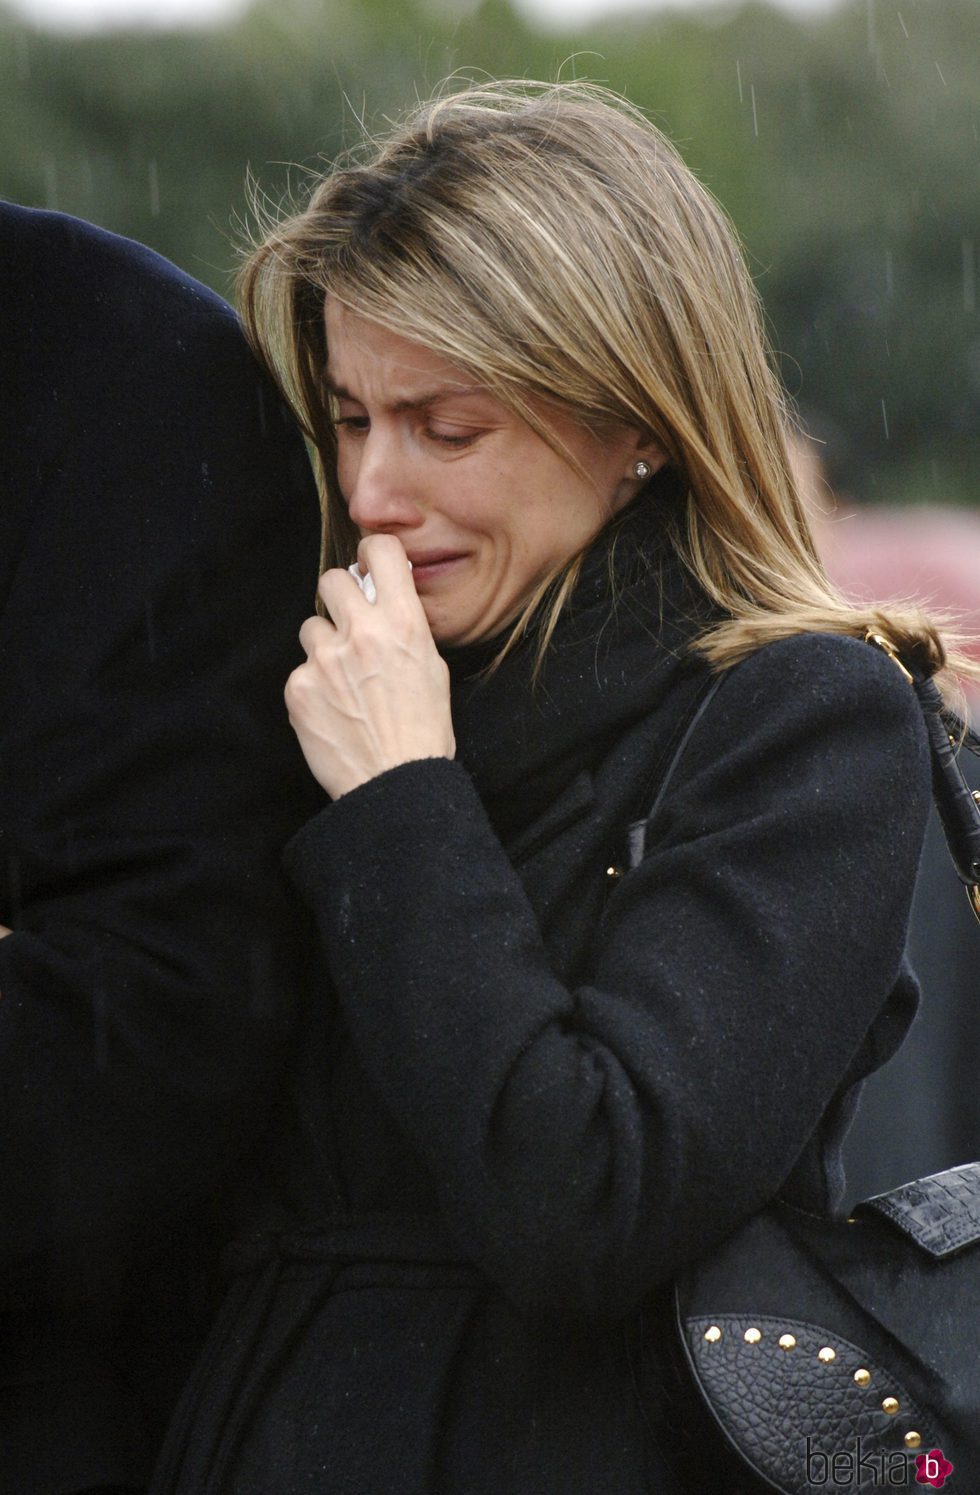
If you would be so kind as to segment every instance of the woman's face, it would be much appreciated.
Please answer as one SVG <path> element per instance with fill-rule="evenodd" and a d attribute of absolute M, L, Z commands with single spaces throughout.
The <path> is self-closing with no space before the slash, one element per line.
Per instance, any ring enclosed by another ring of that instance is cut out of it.
<path fill-rule="evenodd" d="M 654 471 L 665 459 L 634 430 L 622 428 L 602 438 L 543 403 L 534 408 L 583 468 L 584 479 L 519 417 L 451 361 L 348 310 L 327 296 L 328 378 L 336 406 L 339 487 L 360 534 L 389 533 L 400 538 L 412 563 L 414 582 L 436 641 L 457 646 L 493 637 L 514 620 L 540 581 L 584 546 L 638 490 L 632 466 L 641 456 Z"/>

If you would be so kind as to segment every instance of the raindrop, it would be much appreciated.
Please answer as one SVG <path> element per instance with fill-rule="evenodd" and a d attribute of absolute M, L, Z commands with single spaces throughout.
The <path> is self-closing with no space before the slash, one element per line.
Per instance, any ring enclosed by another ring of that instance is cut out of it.
<path fill-rule="evenodd" d="M 147 655 L 150 662 L 155 662 L 157 657 L 156 635 L 151 601 L 147 599 L 145 603 L 145 614 L 147 649 Z"/>
<path fill-rule="evenodd" d="M 893 258 L 891 250 L 885 251 L 885 278 L 887 295 L 891 298 L 894 294 L 894 285 Z"/>
<path fill-rule="evenodd" d="M 947 86 L 946 80 L 944 76 L 938 60 L 935 62 L 935 66 L 944 87 Z"/>
<path fill-rule="evenodd" d="M 756 99 L 754 84 L 750 86 L 754 135 L 757 139 L 759 134 Z"/>
<path fill-rule="evenodd" d="M 22 889 L 21 864 L 19 856 L 15 853 L 11 853 L 7 858 L 7 878 L 9 893 L 9 903 L 8 922 L 12 925 L 16 926 L 20 919 L 22 911 Z"/>
<path fill-rule="evenodd" d="M 105 1073 L 108 1068 L 108 1018 L 106 994 L 103 989 L 97 987 L 93 993 L 93 1056 L 95 1069 L 99 1073 Z"/>
<path fill-rule="evenodd" d="M 976 309 L 976 280 L 975 249 L 974 240 L 965 237 L 962 241 L 963 286 L 963 296 L 964 310 L 973 313 Z"/>
<path fill-rule="evenodd" d="M 743 86 L 741 72 L 740 61 L 736 61 L 736 68 L 738 88 L 739 103 L 743 105 L 744 101 Z"/>
<path fill-rule="evenodd" d="M 17 32 L 15 48 L 16 56 L 16 71 L 18 79 L 25 81 L 30 79 L 30 61 L 27 34 L 23 32 Z"/>
<path fill-rule="evenodd" d="M 159 180 L 157 164 L 154 158 L 148 162 L 148 176 L 150 212 L 153 217 L 159 216 L 160 211 Z"/>
<path fill-rule="evenodd" d="M 803 74 L 800 79 L 799 94 L 799 101 L 800 119 L 807 128 L 812 127 L 814 119 L 813 101 L 809 78 Z"/>
<path fill-rule="evenodd" d="M 905 22 L 900 12 L 896 12 L 898 20 L 906 39 L 909 39 L 909 33 Z"/>
<path fill-rule="evenodd" d="M 890 436 L 887 412 L 885 401 L 882 397 L 880 402 L 883 421 L 884 431 L 886 441 L 890 440 Z"/>

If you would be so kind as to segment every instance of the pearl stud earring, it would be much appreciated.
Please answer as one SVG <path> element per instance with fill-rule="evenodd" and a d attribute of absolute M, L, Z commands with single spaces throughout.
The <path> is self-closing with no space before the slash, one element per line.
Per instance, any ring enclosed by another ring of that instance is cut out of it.
<path fill-rule="evenodd" d="M 633 474 L 636 479 L 643 480 L 650 477 L 651 469 L 648 463 L 642 460 L 638 460 L 634 465 L 633 470 Z"/>

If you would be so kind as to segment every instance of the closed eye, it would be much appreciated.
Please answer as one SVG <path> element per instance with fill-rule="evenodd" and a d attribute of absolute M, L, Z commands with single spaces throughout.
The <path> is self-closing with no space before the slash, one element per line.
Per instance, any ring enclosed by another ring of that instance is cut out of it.
<path fill-rule="evenodd" d="M 359 433 L 366 433 L 371 425 L 367 415 L 357 416 L 334 417 L 333 424 L 336 429 L 345 428 L 352 432 Z"/>
<path fill-rule="evenodd" d="M 455 449 L 459 449 L 470 445 L 478 439 L 482 432 L 478 430 L 474 431 L 460 432 L 438 430 L 432 427 L 427 427 L 424 434 L 429 439 L 443 446 Z"/>
<path fill-rule="evenodd" d="M 484 433 L 482 429 L 464 429 L 426 424 L 421 427 L 421 433 L 425 439 L 449 449 L 462 449 L 474 443 Z M 365 414 L 351 415 L 335 415 L 332 420 L 335 430 L 345 430 L 350 436 L 364 436 L 369 432 L 371 423 L 370 417 Z"/>

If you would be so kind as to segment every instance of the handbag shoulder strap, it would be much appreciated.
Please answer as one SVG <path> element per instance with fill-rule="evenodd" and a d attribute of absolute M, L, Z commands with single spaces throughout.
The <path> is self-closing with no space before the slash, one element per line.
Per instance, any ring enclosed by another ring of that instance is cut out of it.
<path fill-rule="evenodd" d="M 636 868 L 644 859 L 648 835 L 658 816 L 664 802 L 673 776 L 689 741 L 721 685 L 737 666 L 711 677 L 666 768 L 653 803 L 644 818 L 631 824 L 628 833 L 628 864 L 630 869 Z"/>
<path fill-rule="evenodd" d="M 965 884 L 974 914 L 980 921 L 980 791 L 970 791 L 956 757 L 956 738 L 951 735 L 947 722 L 961 726 L 946 709 L 942 696 L 932 678 L 910 668 L 888 639 L 870 630 L 865 640 L 891 658 L 915 691 L 926 728 L 931 753 L 933 797 L 956 875 Z M 963 736 L 972 748 L 974 735 L 964 729 Z"/>

